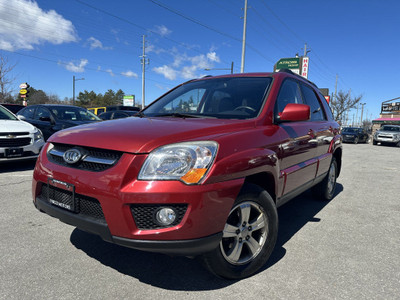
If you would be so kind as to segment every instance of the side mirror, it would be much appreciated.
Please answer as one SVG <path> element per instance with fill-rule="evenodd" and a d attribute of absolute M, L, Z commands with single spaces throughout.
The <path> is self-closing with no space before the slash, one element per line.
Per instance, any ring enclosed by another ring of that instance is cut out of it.
<path fill-rule="evenodd" d="M 17 115 L 17 118 L 22 121 L 25 121 L 27 119 L 22 115 Z"/>
<path fill-rule="evenodd" d="M 303 104 L 288 103 L 280 115 L 280 121 L 306 121 L 310 119 L 310 106 Z"/>

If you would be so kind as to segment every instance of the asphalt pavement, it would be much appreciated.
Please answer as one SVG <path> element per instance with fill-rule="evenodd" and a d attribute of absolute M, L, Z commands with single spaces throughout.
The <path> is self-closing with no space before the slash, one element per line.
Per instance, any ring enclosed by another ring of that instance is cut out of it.
<path fill-rule="evenodd" d="M 0 299 L 258 299 L 400 299 L 400 148 L 359 144 L 344 144 L 343 163 L 335 197 L 331 202 L 316 201 L 310 192 L 306 192 L 285 205 L 278 210 L 280 221 L 279 238 L 271 259 L 261 271 L 252 277 L 237 281 L 229 281 L 217 278 L 207 272 L 198 260 L 137 251 L 107 243 L 97 237 L 74 228 L 36 210 L 32 204 L 31 183 L 34 164 L 25 162 L 0 165 Z"/>

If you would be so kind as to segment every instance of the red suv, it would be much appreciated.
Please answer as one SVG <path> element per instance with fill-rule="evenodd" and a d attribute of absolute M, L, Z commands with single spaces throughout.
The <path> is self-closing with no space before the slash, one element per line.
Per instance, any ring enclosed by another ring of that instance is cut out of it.
<path fill-rule="evenodd" d="M 38 158 L 33 177 L 33 199 L 37 209 L 83 230 L 99 235 L 103 240 L 136 249 L 178 255 L 201 256 L 210 272 L 225 278 L 244 278 L 257 272 L 267 261 L 273 250 L 278 234 L 278 207 L 311 187 L 319 197 L 329 200 L 333 197 L 341 166 L 342 148 L 338 124 L 333 120 L 331 111 L 326 101 L 314 84 L 290 72 L 258 73 L 207 77 L 190 81 L 176 87 L 155 101 L 135 117 L 75 127 L 58 132 L 51 136 Z"/>

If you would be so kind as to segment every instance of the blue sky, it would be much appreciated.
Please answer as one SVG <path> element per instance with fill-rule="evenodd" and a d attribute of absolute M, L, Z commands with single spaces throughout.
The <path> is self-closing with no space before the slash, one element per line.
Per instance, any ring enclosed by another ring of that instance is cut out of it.
<path fill-rule="evenodd" d="M 86 78 L 76 82 L 76 97 L 80 91 L 87 90 L 103 93 L 110 89 L 121 89 L 127 94 L 135 94 L 137 102 L 142 100 L 142 73 L 140 59 L 142 52 L 142 36 L 146 34 L 146 58 L 150 60 L 146 68 L 146 88 L 145 99 L 148 104 L 169 89 L 184 81 L 209 74 L 216 75 L 227 73 L 230 66 L 233 61 L 235 74 L 240 72 L 242 44 L 244 0 L 138 0 L 134 1 L 74 0 L 40 0 L 36 1 L 18 0 L 0 0 L 0 52 L 16 65 L 13 71 L 16 93 L 20 83 L 27 82 L 33 87 L 58 96 L 62 99 L 72 96 L 72 78 Z M 400 19 L 397 14 L 400 8 L 400 1 L 370 1 L 312 0 L 308 1 L 276 0 L 248 0 L 247 31 L 247 41 L 244 72 L 269 72 L 280 58 L 293 57 L 297 53 L 302 54 L 306 42 L 310 57 L 309 79 L 322 88 L 329 88 L 330 92 L 334 92 L 336 75 L 338 75 L 338 90 L 349 91 L 355 96 L 363 95 L 364 113 L 369 119 L 379 117 L 381 101 L 400 97 L 398 65 Z M 357 114 L 354 109 L 349 115 L 350 120 Z"/>

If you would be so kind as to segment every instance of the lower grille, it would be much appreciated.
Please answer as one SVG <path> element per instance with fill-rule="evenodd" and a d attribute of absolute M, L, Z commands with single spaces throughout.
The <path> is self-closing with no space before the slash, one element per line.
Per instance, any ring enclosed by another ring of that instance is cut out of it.
<path fill-rule="evenodd" d="M 27 138 L 10 138 L 0 139 L 0 147 L 21 147 L 26 146 L 31 144 L 31 138 L 29 137 L 25 137 Z"/>
<path fill-rule="evenodd" d="M 53 186 L 49 186 L 43 183 L 42 186 L 41 194 L 39 195 L 43 200 L 48 201 L 48 194 L 52 200 L 53 199 L 62 204 L 68 206 L 74 206 L 76 211 L 70 213 L 80 214 L 91 217 L 105 223 L 105 218 L 100 204 L 98 200 L 94 198 L 89 197 L 79 194 L 75 194 L 75 199 L 72 198 L 73 193 L 69 191 L 58 188 Z"/>
<path fill-rule="evenodd" d="M 157 205 L 135 204 L 131 206 L 131 212 L 135 222 L 138 229 L 146 230 L 155 229 L 159 229 L 171 227 L 178 225 L 182 220 L 186 212 L 188 204 L 177 204 Z M 171 208 L 175 211 L 176 215 L 176 219 L 171 225 L 167 226 L 160 226 L 156 221 L 155 216 L 158 210 L 163 207 L 167 207 Z"/>

